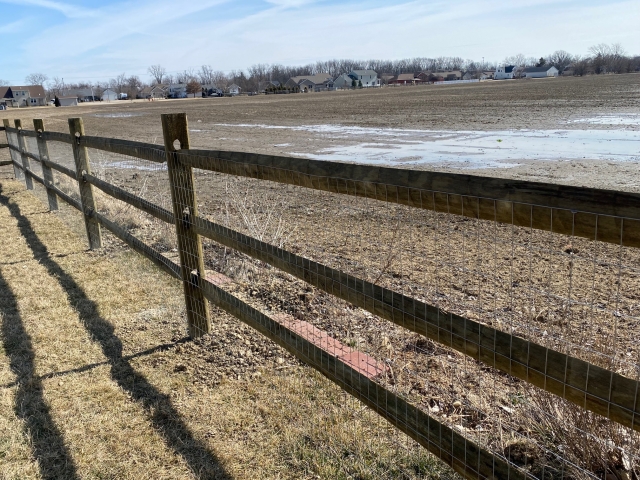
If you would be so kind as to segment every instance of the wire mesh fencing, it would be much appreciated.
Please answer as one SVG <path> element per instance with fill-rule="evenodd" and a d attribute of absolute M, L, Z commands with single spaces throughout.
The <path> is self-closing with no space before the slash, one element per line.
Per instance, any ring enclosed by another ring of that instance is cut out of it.
<path fill-rule="evenodd" d="M 391 181 L 353 179 L 348 167 L 332 163 L 333 175 L 305 161 L 190 149 L 185 116 L 164 116 L 165 146 L 160 146 L 78 135 L 70 143 L 48 142 L 50 159 L 76 171 L 81 182 L 54 183 L 81 204 L 87 221 L 116 222 L 120 238 L 135 236 L 140 253 L 163 256 L 162 264 L 183 281 L 190 332 L 195 338 L 209 332 L 220 311 L 230 313 L 266 336 L 258 352 L 274 341 L 342 387 L 354 418 L 342 426 L 356 437 L 366 434 L 385 435 L 402 461 L 393 475 L 421 479 L 432 453 L 467 478 L 637 478 L 640 474 L 640 428 L 637 423 L 640 352 L 636 340 L 638 332 L 638 223 L 631 206 L 614 215 L 566 206 L 553 199 L 546 203 L 459 193 L 457 189 L 402 187 Z M 421 173 L 398 170 L 388 178 L 410 179 Z M 603 193 L 580 191 L 575 205 L 585 205 L 584 197 Z M 25 136 L 29 152 L 38 150 L 37 139 Z M 366 179 L 378 171 L 364 166 L 357 174 Z"/>

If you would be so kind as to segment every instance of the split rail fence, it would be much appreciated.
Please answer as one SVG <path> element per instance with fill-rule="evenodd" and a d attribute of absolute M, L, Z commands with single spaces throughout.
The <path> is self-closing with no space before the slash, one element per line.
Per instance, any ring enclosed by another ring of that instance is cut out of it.
<path fill-rule="evenodd" d="M 328 378 L 466 478 L 520 479 L 533 477 L 561 478 L 526 468 L 504 452 L 491 450 L 461 429 L 453 428 L 430 410 L 393 391 L 385 380 L 389 366 L 343 343 L 312 324 L 287 315 L 267 313 L 251 305 L 229 291 L 225 275 L 204 272 L 202 237 L 269 265 L 369 313 L 459 353 L 480 365 L 527 383 L 586 412 L 592 412 L 616 425 L 636 440 L 640 427 L 640 401 L 637 363 L 631 362 L 626 370 L 571 354 L 571 347 L 562 352 L 537 341 L 516 328 L 502 328 L 469 316 L 451 313 L 429 301 L 324 264 L 210 220 L 199 215 L 193 169 L 285 185 L 449 215 L 458 218 L 550 232 L 568 237 L 633 248 L 640 247 L 640 194 L 448 173 L 439 173 L 236 152 L 191 149 L 186 114 L 161 115 L 165 146 L 86 135 L 81 118 L 69 119 L 69 134 L 46 131 L 42 120 L 35 120 L 31 131 L 16 120 L 13 126 L 4 120 L 10 157 L 17 177 L 24 178 L 28 190 L 37 182 L 46 189 L 50 210 L 57 210 L 60 199 L 82 213 L 91 250 L 102 247 L 102 227 L 183 283 L 190 336 L 197 337 L 209 333 L 211 324 L 208 302 L 238 318 Z M 166 166 L 170 185 L 172 209 L 164 208 L 92 174 L 88 149 L 109 152 Z M 97 210 L 94 188 L 175 227 L 180 261 L 179 265 Z M 50 159 L 49 146 L 62 143 L 73 146 L 74 170 Z M 54 171 L 78 183 L 79 200 L 55 185 Z M 30 161 L 40 163 L 42 177 L 32 167 Z M 27 138 L 37 144 L 37 151 L 29 150 Z M 592 476 L 605 478 L 606 468 Z M 632 452 L 631 463 L 638 460 Z"/>

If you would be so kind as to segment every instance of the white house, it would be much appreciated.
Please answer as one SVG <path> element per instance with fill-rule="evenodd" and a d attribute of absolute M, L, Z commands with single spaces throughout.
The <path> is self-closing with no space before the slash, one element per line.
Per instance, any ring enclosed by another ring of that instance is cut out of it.
<path fill-rule="evenodd" d="M 112 101 L 116 101 L 118 97 L 118 95 L 114 90 L 110 89 L 107 89 L 103 91 L 101 98 L 102 101 L 106 101 L 110 102 Z"/>
<path fill-rule="evenodd" d="M 544 66 L 542 67 L 528 67 L 523 70 L 521 76 L 524 78 L 537 78 L 554 77 L 558 77 L 559 71 L 556 67 L 552 66 Z"/>
<path fill-rule="evenodd" d="M 76 96 L 60 96 L 62 97 L 58 97 L 59 102 L 61 107 L 76 106 L 78 106 L 78 97 Z"/>
<path fill-rule="evenodd" d="M 517 68 L 516 66 L 510 65 L 509 66 L 499 65 L 496 69 L 494 76 L 494 80 L 507 79 L 513 79 Z"/>
<path fill-rule="evenodd" d="M 235 83 L 231 85 L 230 85 L 227 90 L 230 95 L 235 96 L 239 95 L 242 89 L 236 84 Z"/>
<path fill-rule="evenodd" d="M 377 72 L 370 70 L 352 70 L 348 75 L 357 82 L 361 82 L 363 88 L 372 87 L 380 87 L 380 81 Z"/>
<path fill-rule="evenodd" d="M 187 85 L 185 84 L 171 84 L 173 85 L 169 85 L 168 92 L 168 97 L 171 98 L 187 98 L 187 91 L 186 93 Z"/>

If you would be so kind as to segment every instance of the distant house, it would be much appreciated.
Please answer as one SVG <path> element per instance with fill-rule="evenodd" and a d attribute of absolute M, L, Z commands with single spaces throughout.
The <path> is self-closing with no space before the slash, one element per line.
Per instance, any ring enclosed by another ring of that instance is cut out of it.
<path fill-rule="evenodd" d="M 416 83 L 428 83 L 433 81 L 433 73 L 424 71 L 414 75 L 414 79 Z"/>
<path fill-rule="evenodd" d="M 61 107 L 78 106 L 78 97 L 76 96 L 59 96 L 58 98 Z"/>
<path fill-rule="evenodd" d="M 118 99 L 118 95 L 114 90 L 110 89 L 105 89 L 102 94 L 101 99 L 103 101 L 112 102 L 110 101 L 115 101 Z"/>
<path fill-rule="evenodd" d="M 463 74 L 461 71 L 457 70 L 454 70 L 450 71 L 438 72 L 438 75 L 442 76 L 444 79 L 444 81 L 451 81 L 462 80 L 463 78 Z"/>
<path fill-rule="evenodd" d="M 513 65 L 503 66 L 505 65 L 499 65 L 496 69 L 494 76 L 494 80 L 507 79 L 513 79 L 517 69 L 517 67 Z"/>
<path fill-rule="evenodd" d="M 370 70 L 353 70 L 347 75 L 358 82 L 358 87 L 360 81 L 363 88 L 376 87 L 380 87 L 380 81 L 377 72 Z"/>
<path fill-rule="evenodd" d="M 0 98 L 4 100 L 5 103 L 14 107 L 43 106 L 47 105 L 46 95 L 43 87 L 39 85 L 33 85 L 29 86 L 10 86 L 0 87 Z"/>
<path fill-rule="evenodd" d="M 168 98 L 187 98 L 187 94 L 186 89 L 187 89 L 187 85 L 183 83 L 175 84 L 169 85 L 167 93 Z"/>
<path fill-rule="evenodd" d="M 290 78 L 284 85 L 289 89 L 299 89 L 299 91 L 304 93 L 309 92 L 316 92 L 330 90 L 334 90 L 334 85 L 332 77 L 328 74 L 324 73 L 314 75 L 298 76 Z"/>
<path fill-rule="evenodd" d="M 347 74 L 343 74 L 334 79 L 333 82 L 334 89 L 347 89 L 352 87 L 353 85 L 353 81 L 354 79 Z"/>
<path fill-rule="evenodd" d="M 233 96 L 236 96 L 240 94 L 242 90 L 238 85 L 234 83 L 227 88 L 228 93 Z"/>
<path fill-rule="evenodd" d="M 408 73 L 404 74 L 400 74 L 392 80 L 390 82 L 389 80 L 389 84 L 401 85 L 415 85 L 415 77 L 413 73 Z"/>
<path fill-rule="evenodd" d="M 274 91 L 280 88 L 282 84 L 278 81 L 274 81 L 268 80 L 270 81 L 262 81 L 258 83 L 258 92 L 261 93 L 265 93 L 269 91 Z"/>
<path fill-rule="evenodd" d="M 99 97 L 95 96 L 93 89 L 89 88 L 84 89 L 72 89 L 63 91 L 61 94 L 64 97 L 71 97 L 75 96 L 79 102 L 88 102 L 99 101 Z"/>
<path fill-rule="evenodd" d="M 145 99 L 155 99 L 166 98 L 167 92 L 167 86 L 162 84 L 156 84 L 158 85 L 149 86 L 142 89 L 139 93 L 139 97 Z"/>
<path fill-rule="evenodd" d="M 521 78 L 537 78 L 554 77 L 558 77 L 559 71 L 556 67 L 552 66 L 544 66 L 542 67 L 530 67 L 524 68 L 521 74 Z"/>
<path fill-rule="evenodd" d="M 394 75 L 390 73 L 384 73 L 379 75 L 380 80 L 382 85 L 388 85 L 394 78 L 395 80 L 395 75 Z"/>

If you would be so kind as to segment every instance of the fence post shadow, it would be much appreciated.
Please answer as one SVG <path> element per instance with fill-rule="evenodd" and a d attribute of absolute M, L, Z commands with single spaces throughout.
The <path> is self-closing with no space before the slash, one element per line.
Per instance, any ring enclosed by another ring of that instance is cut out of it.
<path fill-rule="evenodd" d="M 15 296 L 3 275 L 0 272 L 0 314 L 2 318 L 2 339 L 4 350 L 9 358 L 11 371 L 17 376 L 14 406 L 14 411 L 17 417 L 23 420 L 25 431 L 31 442 L 31 448 L 43 479 L 79 479 L 74 461 L 65 442 L 62 434 L 56 425 L 51 415 L 49 406 L 44 398 L 42 380 L 35 375 L 35 353 L 31 339 L 22 321 Z"/>
<path fill-rule="evenodd" d="M 214 453 L 204 444 L 195 438 L 172 403 L 169 396 L 161 392 L 148 381 L 145 376 L 136 371 L 132 366 L 129 359 L 122 357 L 122 343 L 115 333 L 113 325 L 99 315 L 97 306 L 70 275 L 48 255 L 47 247 L 40 241 L 28 218 L 21 213 L 19 206 L 11 201 L 0 184 L 0 204 L 7 207 L 11 214 L 17 221 L 19 230 L 32 251 L 40 256 L 40 264 L 45 267 L 50 276 L 56 279 L 65 292 L 69 302 L 77 310 L 80 321 L 89 334 L 92 340 L 99 344 L 111 367 L 111 379 L 143 407 L 151 424 L 168 446 L 183 458 L 197 478 L 232 479 Z"/>

